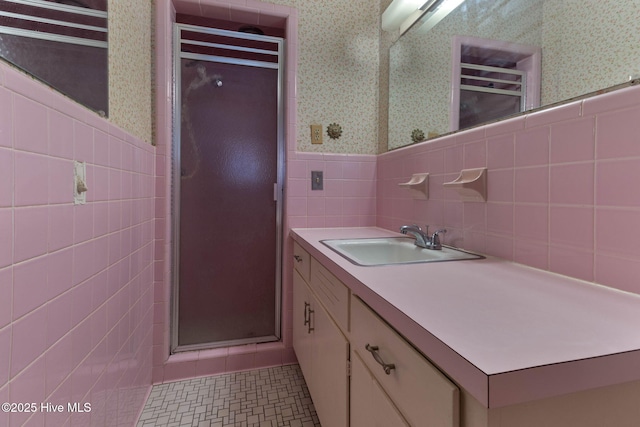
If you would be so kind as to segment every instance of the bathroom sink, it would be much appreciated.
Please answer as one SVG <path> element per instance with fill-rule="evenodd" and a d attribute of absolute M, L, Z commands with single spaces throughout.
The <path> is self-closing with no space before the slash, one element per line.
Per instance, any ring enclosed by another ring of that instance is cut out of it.
<path fill-rule="evenodd" d="M 483 259 L 483 256 L 443 245 L 441 250 L 424 249 L 415 245 L 413 239 L 400 237 L 396 238 L 391 237 L 387 238 L 364 238 L 323 240 L 322 243 L 351 262 L 358 265 L 367 266 L 435 262 L 477 259 Z"/>

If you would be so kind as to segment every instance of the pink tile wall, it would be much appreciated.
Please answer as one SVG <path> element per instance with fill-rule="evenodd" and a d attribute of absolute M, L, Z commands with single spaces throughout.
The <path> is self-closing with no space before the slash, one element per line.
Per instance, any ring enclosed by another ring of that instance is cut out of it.
<path fill-rule="evenodd" d="M 14 414 L 0 413 L 0 426 L 35 425 L 133 425 L 151 384 L 153 274 L 154 180 L 154 147 L 127 134 L 91 112 L 8 66 L 0 63 L 0 296 L 0 401 L 16 402 L 90 403 L 93 411 L 83 414 Z M 87 205 L 73 205 L 73 160 L 87 161 Z"/>
<path fill-rule="evenodd" d="M 344 155 L 311 153 L 289 152 L 287 166 L 287 217 L 290 227 L 354 227 L 375 225 L 376 190 L 376 155 Z M 324 190 L 311 190 L 311 171 L 323 171 Z"/>
<path fill-rule="evenodd" d="M 377 208 L 377 226 L 395 230 L 403 224 L 415 223 L 447 228 L 446 243 L 524 264 L 631 292 L 640 293 L 640 250 L 636 239 L 640 232 L 640 130 L 640 87 L 633 87 L 444 137 L 433 141 L 387 153 L 378 157 Z M 460 202 L 455 193 L 443 189 L 441 184 L 456 178 L 460 168 L 488 167 L 488 198 L 486 203 Z M 418 172 L 430 172 L 430 198 L 426 201 L 414 200 L 396 185 Z"/>

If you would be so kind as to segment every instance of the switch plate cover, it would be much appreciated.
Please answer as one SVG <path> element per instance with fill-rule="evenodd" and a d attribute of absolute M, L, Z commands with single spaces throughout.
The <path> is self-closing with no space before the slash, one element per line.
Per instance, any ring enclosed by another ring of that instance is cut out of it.
<path fill-rule="evenodd" d="M 322 125 L 319 125 L 313 124 L 309 127 L 311 127 L 311 143 L 314 144 L 322 144 L 323 142 L 323 138 Z"/>
<path fill-rule="evenodd" d="M 74 180 L 73 184 L 74 204 L 86 204 L 86 193 L 87 189 L 86 184 L 86 164 L 83 162 L 74 161 Z"/>
<path fill-rule="evenodd" d="M 314 190 L 323 190 L 323 172 L 321 171 L 312 171 L 311 174 L 311 189 Z"/>

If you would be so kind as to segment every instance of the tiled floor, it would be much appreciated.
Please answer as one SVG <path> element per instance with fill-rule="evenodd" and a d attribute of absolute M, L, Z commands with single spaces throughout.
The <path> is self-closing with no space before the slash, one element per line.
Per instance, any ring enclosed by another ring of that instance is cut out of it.
<path fill-rule="evenodd" d="M 298 365 L 289 365 L 246 372 L 234 373 L 157 385 L 153 387 L 144 409 L 137 423 L 137 427 L 174 427 L 183 426 L 206 427 L 320 427 L 319 422 L 300 369 Z"/>

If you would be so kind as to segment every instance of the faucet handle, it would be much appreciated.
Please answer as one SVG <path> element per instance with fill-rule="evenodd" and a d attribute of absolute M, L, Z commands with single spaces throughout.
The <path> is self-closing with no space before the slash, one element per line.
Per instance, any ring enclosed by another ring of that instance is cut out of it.
<path fill-rule="evenodd" d="M 429 225 L 427 224 L 425 224 L 425 231 L 424 231 L 427 236 L 429 233 Z"/>
<path fill-rule="evenodd" d="M 439 236 L 441 233 L 445 233 L 448 231 L 445 229 L 439 229 L 433 233 L 431 240 L 432 241 L 432 245 L 436 246 L 440 246 L 441 245 L 440 241 Z"/>

